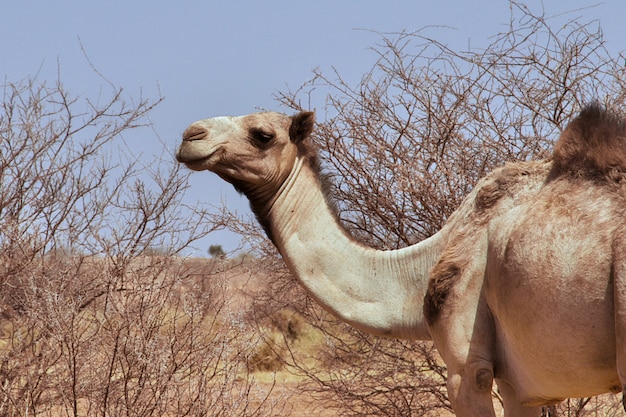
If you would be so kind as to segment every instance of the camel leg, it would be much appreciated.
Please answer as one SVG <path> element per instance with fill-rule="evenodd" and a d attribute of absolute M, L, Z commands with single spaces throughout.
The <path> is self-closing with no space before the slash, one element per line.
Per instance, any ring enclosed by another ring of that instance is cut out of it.
<path fill-rule="evenodd" d="M 444 257 L 431 273 L 433 282 L 452 282 L 449 286 L 432 287 L 432 293 L 436 293 L 439 301 L 437 312 L 430 315 L 429 328 L 435 344 L 448 368 L 448 378 L 447 383 L 449 400 L 457 417 L 495 417 L 492 396 L 492 388 L 494 376 L 493 364 L 495 341 L 495 327 L 491 315 L 482 295 L 482 286 L 484 274 L 484 262 L 476 262 L 463 268 L 453 259 Z"/>
<path fill-rule="evenodd" d="M 451 315 L 444 314 L 435 325 L 431 327 L 431 333 L 436 346 L 446 364 L 448 371 L 447 387 L 449 400 L 457 417 L 495 417 L 492 395 L 492 389 L 494 376 L 493 363 L 493 348 L 492 335 L 485 331 L 484 323 L 478 326 L 473 323 L 462 322 L 468 317 L 484 316 L 480 313 L 476 314 L 476 305 L 473 311 L 456 311 Z M 479 312 L 485 309 L 478 307 Z"/>
<path fill-rule="evenodd" d="M 523 406 L 518 399 L 514 389 L 507 383 L 499 379 L 497 382 L 499 392 L 503 400 L 504 412 L 505 417 L 542 417 L 542 406 L 532 407 Z"/>
<path fill-rule="evenodd" d="M 613 271 L 614 299 L 614 307 L 616 342 L 616 365 L 621 385 L 621 389 L 623 396 L 622 400 L 624 409 L 626 410 L 626 228 L 622 227 L 621 232 L 617 234 L 613 244 Z"/>
<path fill-rule="evenodd" d="M 480 367 L 474 366 L 461 367 L 459 366 L 448 366 L 448 377 L 447 384 L 449 400 L 457 417 L 495 417 L 495 414 L 491 392 L 493 374 L 491 370 L 487 368 L 488 364 Z"/>

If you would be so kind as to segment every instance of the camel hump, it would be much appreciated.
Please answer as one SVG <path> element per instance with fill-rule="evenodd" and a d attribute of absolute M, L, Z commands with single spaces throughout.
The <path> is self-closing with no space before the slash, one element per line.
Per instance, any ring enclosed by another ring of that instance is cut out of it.
<path fill-rule="evenodd" d="M 621 177 L 626 173 L 626 122 L 624 118 L 616 113 L 609 111 L 599 104 L 595 103 L 585 107 L 575 119 L 566 127 L 555 145 L 553 156 L 553 176 L 567 175 L 577 177 L 584 177 L 598 180 Z"/>

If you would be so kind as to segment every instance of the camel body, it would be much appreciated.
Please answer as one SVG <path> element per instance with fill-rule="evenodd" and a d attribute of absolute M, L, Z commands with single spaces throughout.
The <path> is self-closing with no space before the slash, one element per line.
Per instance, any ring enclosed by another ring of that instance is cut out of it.
<path fill-rule="evenodd" d="M 323 190 L 316 154 L 305 142 L 313 127 L 313 114 L 304 112 L 292 117 L 271 113 L 197 121 L 186 130 L 176 158 L 194 170 L 212 170 L 248 196 L 254 212 L 296 277 L 321 306 L 359 329 L 383 336 L 433 340 L 448 368 L 448 393 L 457 416 L 495 416 L 491 394 L 494 378 L 502 396 L 506 416 L 541 416 L 541 406 L 556 403 L 566 398 L 622 391 L 626 380 L 624 336 L 626 257 L 624 231 L 626 140 L 624 121 L 596 106 L 591 106 L 569 125 L 558 141 L 552 161 L 508 163 L 482 179 L 437 234 L 411 247 L 381 252 L 356 242 L 341 226 Z"/>
<path fill-rule="evenodd" d="M 502 367 L 501 378 L 510 381 L 516 388 L 521 401 L 527 404 L 543 404 L 571 397 L 584 397 L 612 391 L 621 393 L 622 389 L 616 366 L 616 347 L 614 306 L 615 292 L 614 279 L 623 280 L 624 276 L 614 277 L 612 271 L 616 249 L 623 252 L 625 248 L 614 248 L 615 237 L 622 226 L 614 220 L 624 218 L 617 199 L 606 198 L 605 193 L 595 187 L 581 188 L 570 181 L 544 185 L 535 199 L 519 209 L 520 213 L 510 212 L 490 224 L 489 242 L 498 242 L 487 248 L 487 276 L 485 282 L 486 301 L 495 320 L 499 363 Z"/>
<path fill-rule="evenodd" d="M 621 187 L 614 184 L 591 184 L 580 188 L 580 181 L 562 177 L 551 179 L 552 162 L 524 162 L 508 165 L 495 171 L 480 182 L 441 231 L 451 235 L 438 263 L 431 272 L 431 289 L 446 296 L 429 319 L 431 335 L 449 369 L 449 391 L 456 392 L 457 400 L 456 415 L 490 415 L 491 376 L 495 377 L 504 401 L 507 416 L 540 415 L 540 406 L 554 404 L 570 397 L 585 397 L 608 392 L 622 392 L 622 387 L 617 368 L 617 348 L 624 349 L 616 335 L 615 295 L 620 287 L 616 262 L 624 251 L 619 238 L 623 224 L 624 197 L 617 192 Z M 476 413 L 479 404 L 484 404 L 484 410 Z M 494 192 L 503 194 L 494 202 Z M 447 273 L 452 268 L 456 274 Z M 451 274 L 453 279 L 445 282 Z"/>

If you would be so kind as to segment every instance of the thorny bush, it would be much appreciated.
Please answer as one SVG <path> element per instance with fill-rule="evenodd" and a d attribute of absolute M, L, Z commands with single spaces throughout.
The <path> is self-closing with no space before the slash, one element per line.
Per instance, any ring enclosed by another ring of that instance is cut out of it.
<path fill-rule="evenodd" d="M 165 146 L 150 162 L 134 157 L 121 135 L 135 129 L 150 135 L 145 116 L 162 100 L 143 99 L 127 102 L 120 88 L 111 87 L 109 98 L 96 102 L 71 96 L 60 82 L 50 86 L 32 79 L 4 85 L 0 114 L 0 416 L 67 416 L 90 415 L 135 416 L 192 415 L 235 416 L 274 415 L 274 406 L 268 399 L 270 388 L 257 387 L 244 365 L 257 343 L 253 334 L 250 338 L 237 314 L 227 310 L 222 283 L 224 272 L 207 270 L 181 257 L 183 250 L 215 228 L 223 226 L 221 215 L 184 205 L 182 199 L 187 186 L 187 172 L 182 172 Z"/>
<path fill-rule="evenodd" d="M 457 51 L 427 35 L 428 29 L 412 33 L 381 34 L 381 41 L 373 50 L 377 60 L 354 86 L 344 80 L 338 71 L 327 73 L 315 69 L 313 78 L 294 91 L 281 92 L 276 99 L 290 110 L 310 110 L 322 94 L 323 107 L 317 109 L 318 122 L 314 135 L 329 175 L 334 179 L 333 195 L 339 208 L 341 222 L 360 240 L 376 248 L 393 249 L 413 244 L 437 232 L 479 179 L 503 162 L 549 157 L 554 139 L 585 103 L 596 101 L 622 112 L 626 109 L 626 71 L 624 53 L 613 57 L 605 47 L 602 31 L 597 22 L 581 22 L 579 17 L 568 21 L 567 14 L 551 18 L 531 11 L 521 3 L 511 2 L 511 16 L 506 31 L 496 34 L 485 48 Z M 409 416 L 435 415 L 450 407 L 445 392 L 445 370 L 429 343 L 380 340 L 339 324 L 318 309 L 293 282 L 287 272 L 274 284 L 266 305 L 273 312 L 286 305 L 301 312 L 313 324 L 325 333 L 327 348 L 317 355 L 330 365 L 313 369 L 295 355 L 289 359 L 292 368 L 307 378 L 303 387 L 317 396 L 319 406 L 336 408 L 339 415 L 352 416 L 362 415 Z M 578 410 L 572 401 L 560 408 L 584 416 L 593 402 L 580 400 Z M 268 243 L 261 238 L 256 241 L 261 252 L 267 251 Z"/>

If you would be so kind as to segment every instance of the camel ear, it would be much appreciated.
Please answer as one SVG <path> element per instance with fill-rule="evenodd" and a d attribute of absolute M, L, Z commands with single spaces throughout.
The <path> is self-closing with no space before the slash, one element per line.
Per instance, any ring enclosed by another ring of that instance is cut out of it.
<path fill-rule="evenodd" d="M 315 120 L 315 112 L 300 112 L 292 117 L 292 122 L 289 131 L 290 138 L 292 142 L 297 143 L 307 138 L 312 132 Z"/>

